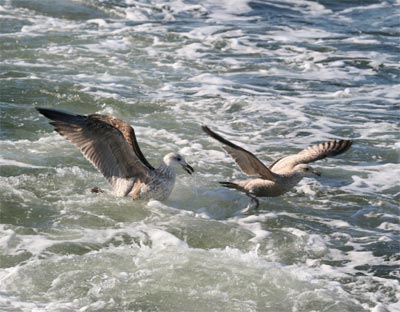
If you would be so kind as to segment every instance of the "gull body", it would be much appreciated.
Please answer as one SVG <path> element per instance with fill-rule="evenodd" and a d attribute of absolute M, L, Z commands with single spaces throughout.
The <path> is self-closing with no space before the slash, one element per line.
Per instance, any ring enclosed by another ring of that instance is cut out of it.
<path fill-rule="evenodd" d="M 134 130 L 128 123 L 109 115 L 92 114 L 87 116 L 66 113 L 58 110 L 43 108 L 36 108 L 40 113 L 51 120 L 50 124 L 54 126 L 56 131 L 77 147 L 99 172 L 101 172 L 111 185 L 115 196 L 130 196 L 134 199 L 149 199 L 164 200 L 168 198 L 172 191 L 175 183 L 177 167 L 181 167 L 190 174 L 194 172 L 193 168 L 186 162 L 183 156 L 177 153 L 170 153 L 165 155 L 159 167 L 155 168 L 146 160 L 139 147 Z"/>
<path fill-rule="evenodd" d="M 227 140 L 206 126 L 202 126 L 203 131 L 213 138 L 222 143 L 224 149 L 235 161 L 243 173 L 254 177 L 244 180 L 237 180 L 230 182 L 220 182 L 223 186 L 234 189 L 244 193 L 251 198 L 251 206 L 248 207 L 247 211 L 258 207 L 259 203 L 257 197 L 274 197 L 282 195 L 289 191 L 302 180 L 303 177 L 314 177 L 321 174 L 307 164 L 327 157 L 332 157 L 343 153 L 349 149 L 352 144 L 352 140 L 334 140 L 310 146 L 296 154 L 280 158 L 273 163 L 268 167 L 263 164 L 255 155 L 239 146 Z"/>

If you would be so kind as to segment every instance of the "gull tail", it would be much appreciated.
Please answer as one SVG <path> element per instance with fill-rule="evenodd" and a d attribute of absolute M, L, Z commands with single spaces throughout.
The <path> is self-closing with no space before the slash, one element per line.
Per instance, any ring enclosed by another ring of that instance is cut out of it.
<path fill-rule="evenodd" d="M 229 188 L 238 190 L 239 191 L 247 193 L 247 191 L 241 186 L 235 183 L 231 182 L 218 182 L 223 186 Z"/>
<path fill-rule="evenodd" d="M 258 209 L 259 205 L 259 201 L 256 196 L 248 191 L 243 187 L 235 183 L 231 182 L 219 182 L 222 186 L 233 189 L 237 190 L 246 194 L 251 200 L 249 204 L 242 212 L 244 214 L 249 214 L 253 211 Z"/>

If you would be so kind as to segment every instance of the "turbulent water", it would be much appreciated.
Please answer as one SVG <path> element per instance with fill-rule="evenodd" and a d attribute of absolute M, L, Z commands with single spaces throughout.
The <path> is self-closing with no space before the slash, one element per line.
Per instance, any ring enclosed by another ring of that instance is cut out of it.
<path fill-rule="evenodd" d="M 7 311 L 347 311 L 400 312 L 399 140 L 400 64 L 400 3 L 396 1 L 217 0 L 195 1 L 120 0 L 0 0 L 0 86 L 1 90 L 0 193 L 0 311 Z M 169 200 L 145 202 L 113 197 L 106 181 L 74 147 L 55 132 L 44 117 L 35 110 L 36 106 L 55 108 L 82 114 L 105 113 L 124 119 L 134 126 L 142 151 L 155 167 L 166 153 L 179 150 L 196 170 L 194 177 L 179 170 L 175 188 Z M 203 123 L 250 150 L 267 164 L 286 154 L 296 152 L 311 144 L 334 138 L 351 138 L 354 146 L 343 155 L 314 163 L 323 176 L 317 179 L 305 179 L 292 191 L 278 198 L 261 199 L 260 212 L 249 215 L 240 214 L 250 200 L 242 194 L 219 186 L 218 182 L 245 177 L 218 145 L 200 130 Z M 90 189 L 96 185 L 108 191 L 92 195 Z"/>

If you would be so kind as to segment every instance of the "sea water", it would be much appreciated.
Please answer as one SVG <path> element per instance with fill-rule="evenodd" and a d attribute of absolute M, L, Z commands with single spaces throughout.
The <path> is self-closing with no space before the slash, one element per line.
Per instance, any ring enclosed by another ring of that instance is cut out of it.
<path fill-rule="evenodd" d="M 0 107 L 1 111 L 0 172 L 0 311 L 7 311 L 336 311 L 400 312 L 399 200 L 400 6 L 399 1 L 211 0 L 202 1 L 114 0 L 0 0 Z M 167 201 L 133 201 L 128 198 L 114 198 L 105 180 L 73 146 L 55 132 L 46 119 L 34 109 L 38 106 L 60 109 L 79 114 L 112 114 L 134 126 L 141 149 L 153 166 L 157 166 L 166 153 L 179 150 L 196 171 L 192 177 L 179 170 L 175 190 Z M 290 192 L 280 197 L 261 199 L 260 210 L 250 215 L 240 214 L 250 200 L 242 194 L 222 187 L 217 182 L 245 177 L 219 144 L 200 131 L 203 123 L 258 156 L 265 164 L 319 142 L 340 138 L 353 139 L 353 147 L 345 154 L 313 164 L 323 175 L 317 179 L 305 179 Z M 105 193 L 93 194 L 89 190 L 96 185 Z"/>

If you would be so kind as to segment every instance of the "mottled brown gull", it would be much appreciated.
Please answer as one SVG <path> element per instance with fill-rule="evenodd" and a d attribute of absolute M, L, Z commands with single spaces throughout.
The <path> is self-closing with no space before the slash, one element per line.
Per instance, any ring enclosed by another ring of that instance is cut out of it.
<path fill-rule="evenodd" d="M 239 146 L 227 140 L 206 126 L 202 126 L 203 131 L 213 138 L 222 143 L 224 149 L 235 161 L 243 173 L 255 177 L 244 180 L 238 180 L 230 182 L 220 182 L 223 186 L 234 189 L 244 193 L 251 198 L 251 202 L 245 211 L 249 212 L 253 209 L 258 208 L 259 204 L 257 197 L 272 197 L 279 196 L 287 192 L 300 182 L 303 177 L 313 177 L 321 175 L 307 164 L 328 157 L 332 157 L 343 153 L 349 149 L 352 144 L 352 140 L 334 140 L 310 146 L 296 154 L 280 158 L 267 167 L 253 154 Z"/>
<path fill-rule="evenodd" d="M 71 114 L 52 109 L 36 108 L 40 113 L 51 120 L 50 124 L 54 126 L 56 131 L 80 149 L 82 153 L 104 176 L 111 185 L 115 196 L 130 196 L 134 199 L 149 199 L 164 200 L 168 198 L 174 186 L 176 174 L 175 167 L 182 166 L 190 175 L 194 172 L 193 168 L 186 162 L 183 156 L 177 153 L 170 153 L 166 155 L 158 168 L 152 167 L 142 153 L 137 142 L 134 130 L 128 123 L 109 115 L 92 114 L 87 116 Z"/>

